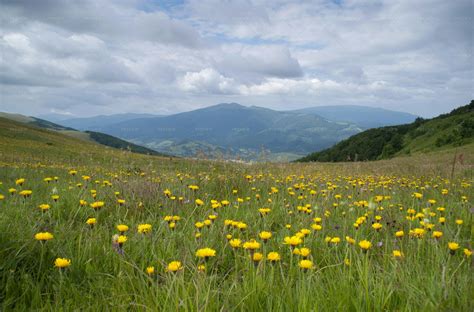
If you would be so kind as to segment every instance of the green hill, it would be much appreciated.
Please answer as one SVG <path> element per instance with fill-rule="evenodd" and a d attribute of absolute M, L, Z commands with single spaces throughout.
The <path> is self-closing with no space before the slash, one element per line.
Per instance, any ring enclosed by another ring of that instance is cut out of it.
<path fill-rule="evenodd" d="M 314 161 L 333 162 L 361 160 L 374 160 L 391 158 L 395 156 L 416 153 L 422 153 L 469 144 L 474 142 L 474 101 L 469 104 L 458 108 L 448 114 L 444 114 L 432 119 L 425 119 L 419 118 L 413 123 L 401 125 L 370 129 L 360 133 L 340 142 L 332 147 L 319 152 L 316 152 L 298 160 L 302 162 Z"/>
<path fill-rule="evenodd" d="M 28 126 L 26 129 L 21 129 L 21 131 L 17 131 L 17 133 L 24 133 L 26 131 L 33 131 L 37 128 L 45 131 L 54 132 L 84 141 L 94 142 L 105 146 L 128 151 L 135 153 L 146 154 L 158 156 L 167 156 L 154 150 L 137 145 L 132 143 L 103 133 L 90 131 L 82 132 L 69 127 L 65 127 L 39 118 L 15 114 L 4 113 L 0 112 L 0 123 L 4 124 L 6 123 L 10 125 L 12 129 L 17 129 L 19 127 L 18 123 Z M 13 127 L 12 122 L 18 125 L 14 126 Z"/>

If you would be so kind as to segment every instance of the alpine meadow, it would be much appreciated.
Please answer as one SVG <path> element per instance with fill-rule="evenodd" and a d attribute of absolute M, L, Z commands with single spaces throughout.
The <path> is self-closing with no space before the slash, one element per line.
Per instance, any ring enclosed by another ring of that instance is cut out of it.
<path fill-rule="evenodd" d="M 474 306 L 474 208 L 473 204 L 474 146 L 473 54 L 472 1 L 410 0 L 321 0 L 307 1 L 227 0 L 166 0 L 5 1 L 0 2 L 0 209 L 0 311 L 431 311 L 472 311 Z"/>

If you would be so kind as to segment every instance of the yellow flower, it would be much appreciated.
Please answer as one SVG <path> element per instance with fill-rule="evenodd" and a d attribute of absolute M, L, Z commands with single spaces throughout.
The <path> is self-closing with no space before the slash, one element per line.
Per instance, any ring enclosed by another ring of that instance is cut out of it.
<path fill-rule="evenodd" d="M 196 198 L 195 203 L 197 206 L 201 206 L 205 204 L 204 203 L 201 199 L 197 199 Z"/>
<path fill-rule="evenodd" d="M 267 260 L 271 262 L 276 262 L 280 260 L 281 258 L 278 252 L 270 252 L 267 256 Z"/>
<path fill-rule="evenodd" d="M 51 197 L 54 201 L 58 201 L 60 197 L 59 195 L 52 195 Z"/>
<path fill-rule="evenodd" d="M 377 222 L 373 224 L 372 223 L 372 228 L 378 231 L 379 230 L 382 228 L 382 224 Z"/>
<path fill-rule="evenodd" d="M 462 225 L 463 224 L 463 220 L 462 219 L 458 219 L 454 222 L 458 225 Z"/>
<path fill-rule="evenodd" d="M 86 222 L 86 224 L 91 225 L 91 226 L 95 224 L 96 224 L 97 221 L 96 218 L 88 218 Z"/>
<path fill-rule="evenodd" d="M 293 247 L 298 245 L 302 243 L 303 242 L 301 238 L 297 236 L 292 236 L 290 237 L 288 236 L 284 238 L 284 244 L 288 245 L 293 246 Z"/>
<path fill-rule="evenodd" d="M 310 260 L 304 259 L 299 262 L 299 267 L 305 270 L 312 269 L 314 266 L 312 261 Z"/>
<path fill-rule="evenodd" d="M 345 238 L 348 243 L 352 245 L 354 245 L 356 241 L 356 240 L 348 236 L 345 237 Z"/>
<path fill-rule="evenodd" d="M 123 205 L 127 202 L 123 199 L 117 199 L 117 203 L 120 205 Z"/>
<path fill-rule="evenodd" d="M 24 190 L 19 193 L 19 194 L 25 198 L 30 197 L 32 193 L 32 191 L 30 190 Z"/>
<path fill-rule="evenodd" d="M 24 178 L 19 178 L 21 179 L 17 179 L 15 182 L 15 184 L 20 186 L 24 184 L 25 180 Z"/>
<path fill-rule="evenodd" d="M 317 223 L 311 225 L 311 226 L 313 230 L 318 231 L 322 230 L 322 226 L 319 224 L 315 224 Z"/>
<path fill-rule="evenodd" d="M 299 255 L 303 257 L 304 258 L 308 257 L 310 255 L 311 251 L 309 248 L 304 247 L 299 249 Z"/>
<path fill-rule="evenodd" d="M 199 259 L 200 258 L 208 259 L 209 257 L 213 257 L 216 255 L 216 251 L 214 249 L 208 248 L 201 248 L 203 249 L 199 249 L 196 251 L 196 255 Z"/>
<path fill-rule="evenodd" d="M 121 246 L 127 241 L 127 236 L 124 235 L 120 235 L 117 239 L 117 243 Z"/>
<path fill-rule="evenodd" d="M 450 253 L 453 254 L 454 254 L 457 249 L 459 249 L 459 244 L 455 242 L 449 242 L 448 245 L 449 250 L 450 248 Z"/>
<path fill-rule="evenodd" d="M 393 252 L 392 253 L 394 258 L 403 258 L 404 255 L 403 254 L 400 250 L 393 250 Z"/>
<path fill-rule="evenodd" d="M 71 260 L 66 258 L 56 258 L 54 264 L 55 267 L 60 268 L 65 268 L 70 266 L 71 264 Z"/>
<path fill-rule="evenodd" d="M 41 211 L 45 212 L 50 209 L 50 205 L 46 204 L 42 204 L 38 206 Z"/>
<path fill-rule="evenodd" d="M 147 233 L 151 232 L 152 228 L 152 225 L 150 224 L 139 224 L 138 227 L 138 233 L 146 234 Z"/>
<path fill-rule="evenodd" d="M 123 224 L 118 224 L 120 225 L 116 225 L 118 226 L 116 227 L 119 232 L 123 233 L 129 230 L 129 227 L 128 226 Z"/>
<path fill-rule="evenodd" d="M 260 243 L 253 239 L 251 239 L 243 244 L 243 248 L 249 250 L 253 251 L 260 248 Z"/>
<path fill-rule="evenodd" d="M 197 268 L 199 272 L 205 272 L 206 270 L 206 266 L 203 264 L 199 264 Z"/>
<path fill-rule="evenodd" d="M 240 239 L 232 239 L 229 241 L 229 245 L 230 244 L 232 248 L 238 248 L 240 247 L 242 242 L 241 241 Z"/>
<path fill-rule="evenodd" d="M 153 275 L 155 271 L 155 267 L 154 266 L 150 266 L 146 268 L 146 271 L 148 275 Z"/>
<path fill-rule="evenodd" d="M 252 256 L 252 261 L 254 261 L 256 263 L 260 262 L 263 258 L 263 254 L 258 252 L 255 252 Z"/>
<path fill-rule="evenodd" d="M 166 270 L 168 272 L 176 272 L 182 269 L 183 268 L 181 262 L 179 261 L 173 261 L 169 263 Z"/>
<path fill-rule="evenodd" d="M 359 242 L 359 247 L 365 251 L 369 250 L 372 246 L 372 243 L 371 242 L 366 240 L 363 240 Z"/>
<path fill-rule="evenodd" d="M 259 233 L 259 237 L 265 242 L 272 237 L 272 233 L 267 231 L 263 231 Z"/>
<path fill-rule="evenodd" d="M 41 241 L 47 241 L 53 239 L 53 235 L 51 233 L 47 232 L 40 232 L 35 234 L 35 239 Z"/>
<path fill-rule="evenodd" d="M 434 231 L 432 235 L 433 238 L 438 239 L 442 237 L 443 236 L 443 232 L 439 231 Z"/>
<path fill-rule="evenodd" d="M 330 239 L 330 243 L 336 244 L 340 243 L 341 239 L 338 237 L 334 237 Z"/>
<path fill-rule="evenodd" d="M 468 257 L 472 256 L 473 252 L 472 250 L 465 248 L 464 247 L 463 251 L 466 257 Z"/>
<path fill-rule="evenodd" d="M 106 204 L 102 201 L 97 201 L 90 204 L 90 205 L 93 209 L 97 210 L 103 207 Z"/>

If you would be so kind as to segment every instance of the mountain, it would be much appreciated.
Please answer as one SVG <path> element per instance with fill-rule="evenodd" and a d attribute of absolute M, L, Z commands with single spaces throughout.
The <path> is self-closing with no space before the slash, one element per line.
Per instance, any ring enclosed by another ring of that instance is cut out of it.
<path fill-rule="evenodd" d="M 470 104 L 457 108 L 448 114 L 444 114 L 432 119 L 425 120 L 420 118 L 409 124 L 370 129 L 360 133 L 340 142 L 331 148 L 318 152 L 313 153 L 299 160 L 300 162 L 314 161 L 335 162 L 353 160 L 371 160 L 391 158 L 395 156 L 420 152 L 426 152 L 456 146 L 466 145 L 474 142 L 474 99 Z"/>
<path fill-rule="evenodd" d="M 56 122 L 64 126 L 69 127 L 80 130 L 101 131 L 103 128 L 113 124 L 129 120 L 143 118 L 153 118 L 160 117 L 160 115 L 144 114 L 127 113 L 125 114 L 105 115 L 101 115 L 92 117 L 76 118 L 72 118 L 57 120 Z M 48 119 L 47 115 L 45 115 L 44 118 L 53 121 L 53 119 Z"/>
<path fill-rule="evenodd" d="M 248 107 L 233 103 L 226 103 L 200 109 L 168 116 L 133 119 L 101 127 L 101 131 L 165 153 L 183 150 L 182 156 L 196 156 L 202 144 L 211 145 L 215 149 L 239 157 L 255 159 L 263 151 L 267 153 L 292 153 L 291 159 L 308 153 L 309 151 L 323 149 L 334 144 L 339 141 L 362 130 L 351 123 L 330 121 L 317 115 L 297 112 L 277 111 L 259 107 Z M 186 148 L 189 144 L 199 146 L 196 148 Z"/>
<path fill-rule="evenodd" d="M 364 129 L 386 126 L 404 124 L 413 122 L 418 116 L 412 114 L 384 109 L 364 106 L 350 105 L 337 105 L 335 106 L 323 106 L 313 107 L 296 110 L 295 112 L 311 114 L 315 114 L 332 121 L 346 122 L 355 124 Z"/>
<path fill-rule="evenodd" d="M 49 121 L 34 117 L 26 116 L 18 114 L 12 114 L 0 112 L 0 123 L 4 123 L 8 120 L 34 127 L 35 127 L 63 134 L 74 138 L 97 143 L 109 147 L 111 147 L 123 150 L 127 150 L 135 153 L 166 156 L 163 154 L 151 149 L 137 145 L 109 135 L 97 132 L 88 131 L 82 132 L 72 128 L 56 124 Z"/>

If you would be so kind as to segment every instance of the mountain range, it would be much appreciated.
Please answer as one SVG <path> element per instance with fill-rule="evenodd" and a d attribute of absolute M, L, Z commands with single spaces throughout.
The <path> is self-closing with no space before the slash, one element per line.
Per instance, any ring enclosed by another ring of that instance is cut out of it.
<path fill-rule="evenodd" d="M 412 123 L 401 125 L 376 128 L 367 130 L 342 141 L 330 148 L 316 152 L 298 160 L 302 162 L 314 161 L 329 162 L 335 162 L 361 160 L 375 160 L 391 158 L 395 156 L 408 155 L 412 153 L 423 153 L 470 144 L 474 142 L 474 100 L 467 105 L 462 106 L 450 112 L 431 119 L 426 119 L 418 118 Z"/>
<path fill-rule="evenodd" d="M 362 131 L 374 125 L 387 125 L 410 122 L 416 119 L 415 115 L 376 108 L 357 106 L 318 107 L 288 111 L 278 111 L 254 106 L 248 107 L 235 103 L 224 103 L 191 111 L 166 116 L 127 114 L 68 119 L 59 121 L 62 125 L 82 130 L 90 130 L 102 132 L 152 149 L 163 153 L 188 157 L 237 158 L 252 160 L 267 157 L 271 160 L 293 160 L 316 150 L 321 150 Z"/>

